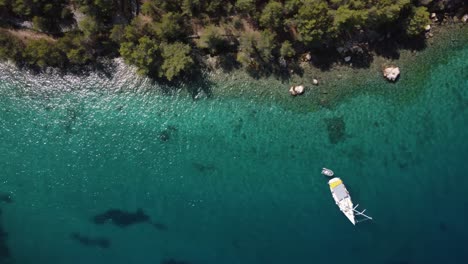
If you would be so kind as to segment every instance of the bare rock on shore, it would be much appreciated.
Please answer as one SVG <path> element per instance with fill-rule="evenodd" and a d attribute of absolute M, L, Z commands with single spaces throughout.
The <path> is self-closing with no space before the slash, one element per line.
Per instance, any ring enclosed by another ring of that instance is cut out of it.
<path fill-rule="evenodd" d="M 290 94 L 294 96 L 303 94 L 305 89 L 303 85 L 298 85 L 300 86 L 291 86 L 289 90 Z"/>
<path fill-rule="evenodd" d="M 431 27 L 431 25 L 426 25 L 424 29 L 426 30 L 424 31 L 430 31 Z"/>
<path fill-rule="evenodd" d="M 461 18 L 463 19 L 461 19 L 463 23 L 467 23 L 468 21 L 468 14 L 466 14 Z"/>
<path fill-rule="evenodd" d="M 384 77 L 388 80 L 393 82 L 396 81 L 400 74 L 400 70 L 399 67 L 395 67 L 391 66 L 390 67 L 386 67 L 383 72 Z"/>
<path fill-rule="evenodd" d="M 312 83 L 315 85 L 318 85 L 319 83 L 320 82 L 316 79 L 313 79 Z"/>

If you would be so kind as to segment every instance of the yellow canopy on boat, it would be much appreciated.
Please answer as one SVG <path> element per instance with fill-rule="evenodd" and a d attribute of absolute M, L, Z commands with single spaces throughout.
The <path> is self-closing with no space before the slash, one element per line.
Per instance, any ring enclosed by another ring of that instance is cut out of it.
<path fill-rule="evenodd" d="M 330 188 L 333 189 L 338 186 L 342 184 L 342 181 L 339 179 L 337 179 L 337 180 L 330 183 Z"/>

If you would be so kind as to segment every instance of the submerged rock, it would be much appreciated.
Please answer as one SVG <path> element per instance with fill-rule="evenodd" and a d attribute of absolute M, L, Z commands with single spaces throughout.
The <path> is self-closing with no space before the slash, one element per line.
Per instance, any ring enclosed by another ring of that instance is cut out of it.
<path fill-rule="evenodd" d="M 386 67 L 383 71 L 383 74 L 386 79 L 393 82 L 396 81 L 400 74 L 400 70 L 399 67 L 395 67 L 391 66 L 390 67 Z"/>

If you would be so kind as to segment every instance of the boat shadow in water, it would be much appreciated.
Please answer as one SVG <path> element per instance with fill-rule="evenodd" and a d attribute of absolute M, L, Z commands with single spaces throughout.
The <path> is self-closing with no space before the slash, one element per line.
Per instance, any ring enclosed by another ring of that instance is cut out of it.
<path fill-rule="evenodd" d="M 162 231 L 167 230 L 167 226 L 163 223 L 157 222 L 152 221 L 150 217 L 141 209 L 139 209 L 135 212 L 131 212 L 125 211 L 118 209 L 109 209 L 103 213 L 95 215 L 92 220 L 96 225 L 100 225 L 104 224 L 109 223 L 113 224 L 121 228 L 125 228 L 132 225 L 139 224 L 149 224 L 155 228 Z"/>

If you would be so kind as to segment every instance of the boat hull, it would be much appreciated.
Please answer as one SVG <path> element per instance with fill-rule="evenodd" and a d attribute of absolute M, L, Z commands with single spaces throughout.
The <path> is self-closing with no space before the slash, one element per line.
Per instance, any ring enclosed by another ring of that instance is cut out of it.
<path fill-rule="evenodd" d="M 330 187 L 330 190 L 335 201 L 335 202 L 344 215 L 348 218 L 350 222 L 354 225 L 356 224 L 354 211 L 353 208 L 353 204 L 348 192 L 345 186 L 342 182 L 340 178 L 332 178 L 328 183 Z"/>

